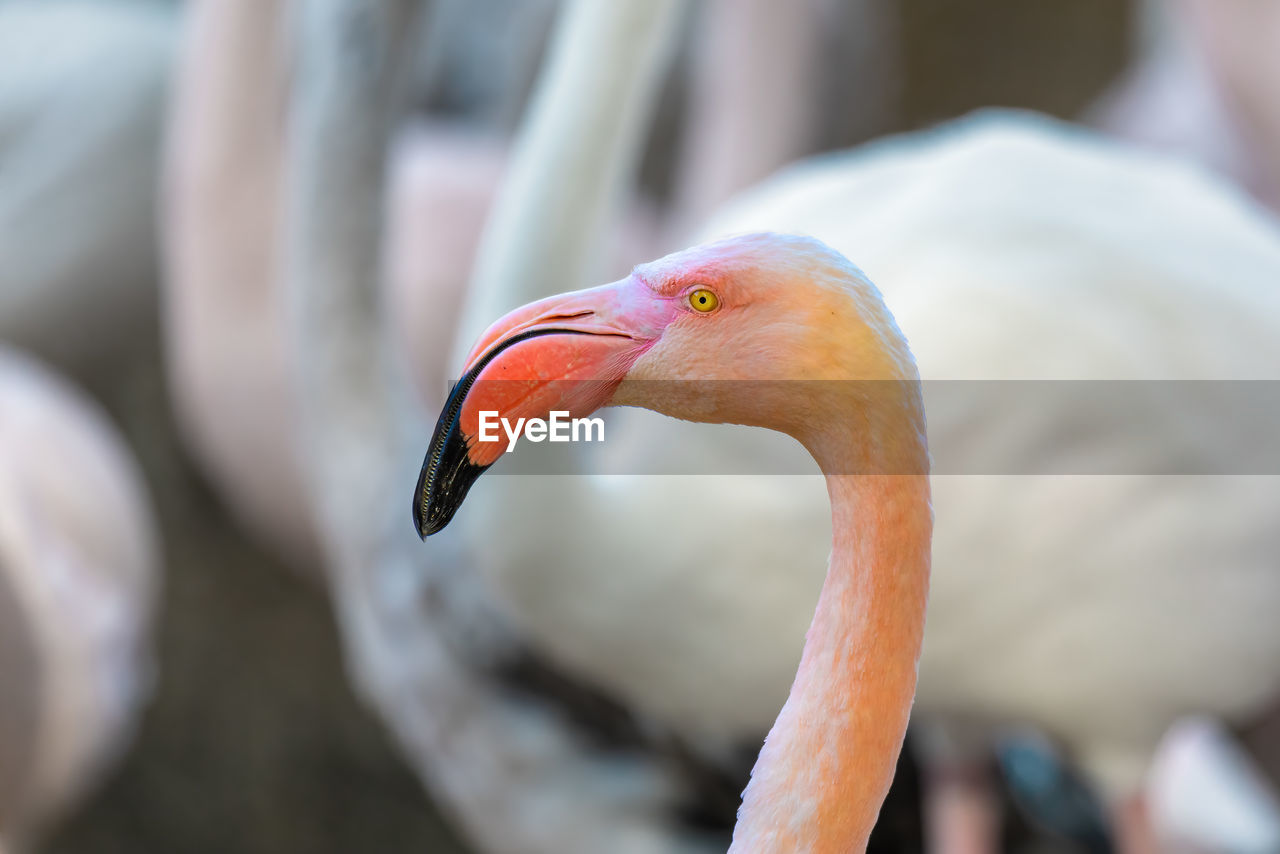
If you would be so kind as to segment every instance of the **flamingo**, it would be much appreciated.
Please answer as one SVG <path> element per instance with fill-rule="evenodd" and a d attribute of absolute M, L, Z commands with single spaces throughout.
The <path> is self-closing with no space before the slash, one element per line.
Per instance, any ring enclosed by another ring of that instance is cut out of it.
<path fill-rule="evenodd" d="M 908 334 L 925 342 L 920 362 L 928 378 L 1249 378 L 1277 363 L 1273 282 L 1280 273 L 1275 229 L 1263 213 L 1199 172 L 1036 116 L 996 114 L 800 164 L 715 216 L 694 239 L 765 229 L 810 233 L 863 262 L 893 300 Z M 941 517 L 934 613 L 921 667 L 922 754 L 931 769 L 932 847 L 994 848 L 996 821 L 964 808 L 958 833 L 952 806 L 976 800 L 968 778 L 1001 722 L 1031 723 L 1058 738 L 1110 805 L 1124 849 L 1151 844 L 1142 793 L 1146 766 L 1165 728 L 1185 712 L 1210 712 L 1237 721 L 1259 711 L 1280 688 L 1269 664 L 1280 637 L 1254 606 L 1279 594 L 1266 571 L 1277 544 L 1265 509 L 1276 502 L 1270 480 L 1132 478 L 1048 482 L 948 479 L 938 489 L 938 505 L 957 508 Z M 644 412 L 614 413 L 610 449 L 551 478 L 503 478 L 475 496 L 485 511 L 459 524 L 474 564 L 519 628 L 557 665 L 703 747 L 713 760 L 764 730 L 786 689 L 819 585 L 826 515 L 821 487 L 798 476 L 785 488 L 747 478 L 628 477 L 619 473 L 660 470 L 675 449 L 712 471 L 806 471 L 794 448 L 722 427 L 716 438 L 674 438 L 671 425 Z M 578 276 L 580 263 L 509 245 L 488 255 L 468 297 L 488 316 L 544 295 Z M 764 502 L 771 506 L 751 536 L 725 542 L 703 514 L 735 518 Z M 1135 496 L 1152 496 L 1139 537 L 1116 547 L 1106 520 L 1129 514 Z M 1006 424 L 1031 454 L 1044 455 L 1052 423 Z M 536 195 L 525 194 L 523 229 L 545 229 Z M 998 551 L 998 517 L 1025 539 L 1017 550 Z M 542 195 L 572 193 L 563 170 L 547 174 Z M 1202 405 L 1186 397 L 1171 402 L 1171 419 L 1194 418 Z M 973 435 L 963 419 L 936 425 L 946 440 Z M 480 331 L 473 311 L 463 311 L 460 344 Z M 654 538 L 638 519 L 667 518 L 666 538 Z M 614 547 L 611 573 L 599 571 L 601 547 Z M 1194 603 L 1226 600 L 1220 620 Z M 1167 638 L 1170 610 L 1183 613 L 1182 630 Z M 500 539 L 483 522 L 494 516 L 509 520 Z M 1098 460 L 1117 451 L 1098 443 L 1082 450 Z M 607 185 L 614 178 L 576 171 L 573 178 Z M 1082 586 L 1080 566 L 1093 567 L 1097 581 Z M 556 535 L 571 523 L 582 528 L 577 538 Z M 1190 351 L 1180 345 L 1192 333 L 1203 345 Z M 1000 514 L 973 514 L 992 503 Z M 776 572 L 790 558 L 797 571 Z"/>
<path fill-rule="evenodd" d="M 339 489 L 306 490 L 290 483 L 314 475 L 291 457 L 299 442 L 288 430 L 301 422 L 304 439 L 323 427 L 324 460 L 344 459 L 350 447 L 377 447 L 387 439 L 364 431 L 333 449 L 333 433 L 351 427 L 339 413 L 377 412 L 376 402 L 330 409 L 334 386 L 363 397 L 385 377 L 346 369 L 323 380 L 330 350 L 344 335 L 286 336 L 285 314 L 307 302 L 289 300 L 282 266 L 324 270 L 324 276 L 297 275 L 307 296 L 339 270 L 360 272 L 346 287 L 367 285 L 369 263 L 351 264 L 332 239 L 298 243 L 291 262 L 284 239 L 292 219 L 326 221 L 347 247 L 357 217 L 350 200 L 374 195 L 365 172 L 348 173 L 347 135 L 376 125 L 369 112 L 389 83 L 369 88 L 364 98 L 336 103 L 326 81 L 367 80 L 365 60 L 335 53 L 330 76 L 300 75 L 293 98 L 283 98 L 283 63 L 274 44 L 283 3 L 207 0 L 192 6 L 170 160 L 171 237 L 167 329 L 175 398 L 220 489 L 267 535 L 311 527 L 297 493 L 348 498 L 360 494 L 345 471 Z M 724 850 L 704 829 L 681 819 L 693 788 L 667 746 L 645 732 L 618 743 L 581 732 L 581 716 L 564 715 L 560 699 L 492 683 L 511 679 L 512 663 L 536 657 L 485 608 L 476 579 L 444 560 L 425 570 L 409 560 L 387 560 L 394 547 L 367 554 L 369 512 L 376 502 L 357 501 L 305 535 L 347 536 L 330 579 L 350 649 L 353 675 L 399 737 L 407 757 L 479 850 L 652 852 Z M 621 121 L 639 127 L 638 106 L 658 83 L 600 71 L 641 55 L 663 54 L 681 4 L 638 0 L 605 4 L 580 0 L 568 5 L 553 50 L 562 69 L 545 103 L 596 103 L 599 110 L 560 111 L 571 126 L 544 125 L 543 157 L 565 155 L 564 139 L 579 140 L 588 121 L 597 140 Z M 417 256 L 391 254 L 390 269 L 431 270 L 431 278 L 406 277 L 415 289 L 432 282 L 433 323 L 453 319 L 447 304 L 462 283 L 445 262 L 470 252 L 456 232 L 431 226 L 430 212 L 464 229 L 478 194 L 439 177 L 450 165 L 415 159 L 407 170 L 398 150 L 387 231 Z M 307 4 L 302 18 L 351 23 L 353 30 L 302 52 L 324 57 L 338 45 L 359 44 L 381 56 L 380 32 L 403 33 L 382 18 L 396 3 L 381 4 L 365 29 L 366 4 L 357 1 L 347 17 L 330 15 L 329 4 Z M 292 128 L 293 146 L 324 145 L 326 156 L 307 160 L 309 177 L 282 146 L 279 113 L 302 100 L 312 110 L 362 107 L 313 136 Z M 301 406 L 304 418 L 289 417 L 291 389 L 281 350 L 289 341 L 310 343 L 294 355 L 295 373 L 326 394 Z M 340 205 L 303 203 L 280 219 L 270 213 L 287 189 L 326 186 Z M 385 339 L 408 338 L 429 350 L 430 329 L 410 322 L 401 335 L 381 334 L 331 360 L 335 365 L 354 352 L 376 354 Z M 581 204 L 568 203 L 541 230 L 592 221 Z M 490 180 L 495 161 L 478 158 L 464 171 Z M 380 159 L 362 132 L 354 147 L 365 152 L 361 165 Z M 393 282 L 388 297 L 400 322 L 409 316 Z M 355 307 L 335 319 L 318 309 L 326 326 L 363 317 Z M 535 230 L 512 228 L 507 235 L 538 247 Z M 545 180 L 521 184 L 541 194 L 541 211 L 548 211 Z M 423 371 L 433 391 L 444 378 L 443 368 Z M 377 466 L 359 466 L 358 481 L 377 480 Z M 598 145 L 588 145 L 588 163 L 601 154 Z M 449 204 L 427 204 L 427 190 Z M 322 302 L 330 312 L 348 298 Z M 467 214 L 460 217 L 454 198 L 465 201 Z M 249 412 L 239 423 L 226 416 Z"/>
<path fill-rule="evenodd" d="M 0 3 L 0 227 L 0 338 L 61 364 L 87 364 L 120 352 L 154 318 L 157 246 L 155 236 L 156 169 L 177 14 L 162 4 L 64 2 L 60 3 Z"/>
<path fill-rule="evenodd" d="M 441 414 L 414 498 L 414 519 L 423 538 L 445 527 L 474 480 L 501 455 L 501 446 L 479 443 L 478 414 L 490 409 L 506 417 L 538 417 L 560 408 L 584 415 L 608 404 L 644 407 L 685 420 L 760 426 L 792 436 L 812 455 L 824 474 L 831 505 L 833 552 L 790 693 L 771 730 L 744 794 L 730 852 L 862 852 L 893 775 L 914 693 L 927 596 L 932 522 L 923 406 L 916 369 L 905 341 L 875 287 L 847 259 L 814 239 L 758 233 L 696 247 L 644 265 L 619 282 L 532 303 L 496 321 L 473 348 L 463 377 Z M 742 533 L 742 522 L 721 530 L 726 539 Z"/>
<path fill-rule="evenodd" d="M 1091 110 L 1091 119 L 1110 133 L 1203 163 L 1238 182 L 1272 208 L 1280 207 L 1280 162 L 1275 155 L 1280 137 L 1280 116 L 1274 88 L 1280 76 L 1274 45 L 1280 29 L 1280 13 L 1275 5 L 1244 0 L 1142 0 L 1144 21 L 1140 62 Z"/>
<path fill-rule="evenodd" d="M 1276 363 L 1280 240 L 1270 219 L 1247 200 L 1197 170 L 1041 118 L 999 113 L 798 165 L 732 204 L 705 228 L 703 237 L 766 229 L 811 233 L 847 254 L 856 254 L 896 306 L 927 379 L 1264 379 Z M 922 660 L 919 719 L 944 736 L 925 739 L 931 766 L 972 762 L 1001 721 L 1033 723 L 1064 743 L 1111 805 L 1127 848 L 1138 849 L 1151 831 L 1140 803 L 1144 771 L 1164 729 L 1182 714 L 1199 711 L 1238 721 L 1262 709 L 1280 689 L 1271 661 L 1280 651 L 1280 634 L 1258 603 L 1275 601 L 1274 478 L 1152 478 L 1135 474 L 1110 478 L 944 478 L 935 489 L 940 512 L 933 617 Z M 581 466 L 578 477 L 503 478 L 477 494 L 487 517 L 512 514 L 503 538 L 494 538 L 477 516 L 463 522 L 480 570 L 525 632 L 560 665 L 702 744 L 763 731 L 784 692 L 821 578 L 815 569 L 826 525 L 821 488 L 796 476 L 786 488 L 746 478 L 619 477 L 618 472 L 654 471 L 676 448 L 711 471 L 747 471 L 751 465 L 803 473 L 792 447 L 722 428 L 723 436 L 676 438 L 672 426 L 646 413 L 624 410 L 611 416 L 612 461 Z M 1035 459 L 1051 453 L 1058 400 L 1038 420 L 1002 422 L 1003 435 Z M 772 509 L 747 538 L 725 541 L 704 517 L 735 518 L 762 501 Z M 982 438 L 964 418 L 933 424 L 944 445 Z M 1197 417 L 1205 403 L 1176 394 L 1168 402 L 1170 424 Z M 1208 446 L 1229 471 L 1249 466 L 1243 448 Z M 655 538 L 634 521 L 660 513 L 668 520 L 667 538 Z M 507 284 L 529 289 L 555 273 L 511 264 L 530 273 Z M 623 542 L 608 574 L 599 571 L 601 546 Z M 970 831 L 978 849 L 994 845 L 994 822 Z M 1081 447 L 1094 460 L 1124 452 L 1100 442 Z M 1119 544 L 1108 519 L 1130 517 L 1130 538 Z M 582 536 L 558 539 L 554 532 L 576 520 Z M 619 515 L 603 512 L 608 501 L 626 506 Z M 515 512 L 537 501 L 539 514 Z M 956 834 L 938 831 L 934 845 Z M 796 570 L 776 572 L 790 558 Z"/>
<path fill-rule="evenodd" d="M 707 489 L 711 479 L 700 479 L 676 493 L 652 480 L 633 489 L 612 479 L 582 479 L 557 502 L 543 502 L 546 513 L 566 512 L 565 519 L 588 518 L 583 537 L 573 543 L 550 537 L 545 517 L 528 531 L 520 531 L 516 520 L 504 542 L 495 542 L 490 532 L 481 530 L 481 570 L 521 629 L 528 630 L 541 649 L 550 651 L 556 662 L 625 698 L 631 707 L 692 735 L 726 738 L 750 737 L 768 725 L 794 671 L 796 653 L 822 579 L 816 571 L 780 576 L 770 574 L 793 549 L 791 538 L 814 549 L 824 538 L 788 533 L 805 525 L 826 526 L 827 509 L 819 508 L 820 490 L 808 489 L 808 500 L 736 478 L 722 490 Z M 1204 277 L 1196 292 L 1203 291 L 1222 265 L 1209 264 L 1188 269 L 1177 260 L 1194 245 L 1197 258 L 1228 258 L 1233 275 L 1264 279 L 1274 263 L 1266 237 L 1259 237 L 1258 216 L 1223 198 L 1220 190 L 1192 180 L 1169 166 L 1140 165 L 1120 157 L 1112 169 L 1080 174 L 1080 181 L 1051 179 L 1062 163 L 1080 162 L 1070 154 L 1079 140 L 1042 126 L 1028 130 L 1032 137 L 1043 133 L 1046 144 L 1037 159 L 1047 178 L 1046 197 L 1061 198 L 1064 219 L 1057 234 L 1087 240 L 1089 222 L 1070 220 L 1071 200 L 1091 192 L 1101 193 L 1102 208 L 1130 210 L 1125 225 L 1136 229 L 1150 214 L 1140 202 L 1147 197 L 1163 199 L 1151 205 L 1173 221 L 1162 225 L 1180 252 L 1144 259 L 1141 247 L 1153 245 L 1151 237 L 1129 241 L 1134 268 L 1080 271 L 1092 275 L 1115 274 L 1118 289 L 1130 286 L 1135 279 L 1183 283 L 1185 277 Z M 762 501 L 772 501 L 778 536 L 749 538 L 727 544 L 714 537 L 715 527 L 703 524 L 701 513 L 722 512 L 736 500 L 753 507 Z M 406 673 L 430 684 L 432 676 L 417 664 L 387 665 L 391 655 L 409 647 L 398 640 L 383 645 L 383 660 L 357 647 L 357 655 L 386 710 L 411 693 L 406 687 L 398 695 L 396 677 L 412 682 Z M 917 186 L 905 196 L 892 179 L 870 183 L 903 207 L 852 205 L 866 217 L 870 211 L 899 210 L 899 226 L 907 237 L 892 246 L 928 246 L 930 231 L 911 222 L 916 215 L 927 224 L 932 197 Z M 634 525 L 624 532 L 608 527 L 618 519 L 645 519 L 645 512 L 687 500 L 698 511 L 670 513 L 671 540 L 655 543 L 645 526 Z M 558 264 L 521 264 L 515 252 L 507 268 L 518 273 L 498 282 L 502 286 L 522 285 L 544 295 L 546 279 L 566 274 Z M 901 174 L 944 175 L 948 172 L 932 172 L 923 164 L 934 163 L 957 176 L 974 167 L 975 160 L 945 158 L 946 137 L 939 137 L 939 149 L 919 150 L 921 166 L 908 165 Z M 1050 719 L 993 690 L 988 698 L 967 698 L 983 712 L 999 717 L 1025 715 L 1042 722 Z M 618 542 L 633 537 L 619 552 L 638 555 L 607 575 L 598 571 L 599 541 L 585 532 Z M 1007 160 L 995 154 L 980 160 L 975 174 L 985 176 L 990 185 L 1017 193 Z M 419 745 L 432 742 L 415 727 L 430 715 L 392 711 L 390 716 L 418 749 L 417 758 L 431 752 Z M 1045 257 L 1056 259 L 1042 278 L 1048 282 L 1091 256 L 1084 250 Z M 1127 748 L 1122 781 L 1110 789 L 1132 787 L 1145 747 Z M 607 516 L 589 515 L 605 494 L 631 503 L 633 511 Z M 1056 732 L 1090 754 L 1107 752 L 1088 731 Z M 347 606 L 358 616 L 379 613 L 381 600 L 352 586 L 346 593 L 372 603 L 362 611 L 358 605 Z M 670 617 L 659 624 L 634 608 L 638 592 Z M 387 620 L 368 619 L 353 635 L 359 638 L 378 636 Z M 533 485 L 531 479 L 509 478 L 502 489 L 490 483 L 489 500 L 516 487 Z M 1025 221 L 1027 210 L 1018 206 L 1016 195 L 1003 214 L 1014 224 Z M 1110 694 L 1082 691 L 1081 697 L 1129 697 L 1132 679 Z M 754 585 L 741 585 L 739 567 L 761 566 Z M 829 207 L 833 223 L 851 207 L 835 198 Z M 944 682 L 936 696 L 941 712 L 953 707 Z M 508 292 L 489 317 L 523 300 Z M 655 551 L 668 547 L 684 561 L 654 559 Z M 729 646 L 745 651 L 730 662 L 722 659 L 727 637 Z M 861 258 L 871 251 L 889 251 L 889 245 L 854 247 Z M 978 267 L 1004 262 L 1003 256 L 987 252 Z M 428 758 L 442 762 L 440 775 L 449 785 L 447 759 L 437 754 Z M 675 570 L 684 588 L 657 574 Z M 1275 314 L 1264 304 L 1248 314 L 1263 317 Z M 1064 535 L 1062 556 L 1079 542 Z M 878 173 L 878 162 L 865 164 L 869 181 Z M 975 217 L 958 210 L 954 215 L 959 222 L 971 223 Z M 891 278 L 876 275 L 883 287 L 898 287 Z M 467 813 L 474 828 L 474 816 L 494 813 L 473 809 Z M 531 206 L 531 213 L 546 220 L 544 208 Z M 472 793 L 449 793 L 459 803 Z M 298 362 L 315 363 L 310 350 Z M 1203 201 L 1204 212 L 1198 212 L 1191 198 Z M 327 419 L 312 417 L 308 424 L 327 424 Z M 536 233 L 533 226 L 508 230 Z M 1174 522 L 1172 527 L 1190 530 L 1184 522 Z M 1228 212 L 1217 219 L 1206 212 Z M 564 596 L 564 589 L 574 589 L 576 596 Z M 648 486 L 656 486 L 648 496 L 643 493 Z M 964 681 L 960 667 L 955 682 Z M 1104 162 L 1109 156 L 1094 150 Z M 1265 594 L 1250 598 L 1265 602 Z M 911 305 L 928 306 L 914 299 Z M 1158 572 L 1152 583 L 1161 584 Z M 515 495 L 516 507 L 524 501 Z"/>
<path fill-rule="evenodd" d="M 158 571 L 156 527 L 140 472 L 112 426 L 78 390 L 27 355 L 0 346 L 0 685 L 5 686 L 0 704 L 0 844 L 22 852 L 95 783 L 124 749 L 147 691 L 151 666 L 150 629 Z"/>
<path fill-rule="evenodd" d="M 1274 318 L 1280 317 L 1280 236 L 1266 213 L 1198 170 L 1041 119 L 993 114 L 936 132 L 797 166 L 732 205 L 707 227 L 707 235 L 764 227 L 805 230 L 846 251 L 859 246 L 867 268 L 897 304 L 903 329 L 923 343 L 916 350 L 924 379 L 1265 379 L 1280 362 Z M 1271 663 L 1280 651 L 1280 631 L 1255 603 L 1280 596 L 1272 571 L 1278 538 L 1269 517 L 1279 498 L 1276 478 L 1224 476 L 1253 470 L 1252 448 L 1205 438 L 1199 453 L 1217 477 L 1163 477 L 1129 472 L 1103 478 L 941 478 L 934 488 L 940 517 L 931 627 L 921 664 L 920 718 L 945 734 L 954 760 L 970 760 L 1000 720 L 1033 722 L 1062 741 L 1112 808 L 1121 848 L 1138 851 L 1153 844 L 1142 795 L 1146 769 L 1164 731 L 1187 712 L 1211 713 L 1237 722 L 1262 712 L 1280 693 L 1280 676 Z M 1066 401 L 1047 401 L 1037 419 L 1004 421 L 1003 447 L 1047 461 L 1076 441 L 1053 426 L 1071 415 Z M 1193 424 L 1212 403 L 1193 392 L 1194 383 L 1158 384 L 1169 425 Z M 934 408 L 933 437 L 938 447 L 982 448 L 958 410 Z M 1093 460 L 1131 459 L 1122 442 L 1098 435 L 1082 446 Z M 1176 472 L 1184 457 L 1159 442 L 1147 449 Z M 975 511 L 1009 520 L 1003 544 Z M 1108 534 L 1106 516 L 1129 518 L 1124 543 Z M 1017 650 L 1004 643 L 1036 613 Z M 847 209 L 854 197 L 878 213 L 866 218 Z M 1038 235 L 1019 249 L 999 235 Z M 896 208 L 871 203 L 876 197 L 910 199 Z M 966 229 L 977 229 L 977 244 L 955 244 Z M 973 590 L 978 582 L 987 593 L 976 611 Z"/>

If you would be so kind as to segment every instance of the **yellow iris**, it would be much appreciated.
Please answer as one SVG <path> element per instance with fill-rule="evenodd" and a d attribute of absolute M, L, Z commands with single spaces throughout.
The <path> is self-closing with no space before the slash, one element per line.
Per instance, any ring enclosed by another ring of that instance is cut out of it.
<path fill-rule="evenodd" d="M 689 304 L 696 311 L 703 313 L 708 313 L 715 310 L 719 304 L 719 300 L 715 293 L 707 289 L 698 289 L 693 291 L 689 295 Z"/>

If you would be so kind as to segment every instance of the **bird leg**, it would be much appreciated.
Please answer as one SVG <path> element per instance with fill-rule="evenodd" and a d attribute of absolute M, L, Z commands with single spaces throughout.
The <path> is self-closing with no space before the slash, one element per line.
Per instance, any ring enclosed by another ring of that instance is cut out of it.
<path fill-rule="evenodd" d="M 1162 849 L 1151 820 L 1145 797 L 1141 792 L 1123 798 L 1113 803 L 1111 810 L 1115 847 L 1119 854 L 1161 854 Z"/>
<path fill-rule="evenodd" d="M 1000 805 L 993 791 L 987 766 L 981 762 L 930 764 L 925 773 L 923 801 L 926 847 L 930 854 L 992 854 L 1000 849 Z"/>

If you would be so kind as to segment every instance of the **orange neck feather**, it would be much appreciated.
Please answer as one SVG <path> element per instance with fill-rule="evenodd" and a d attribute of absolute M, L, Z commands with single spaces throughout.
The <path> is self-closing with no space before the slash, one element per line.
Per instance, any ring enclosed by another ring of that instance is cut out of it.
<path fill-rule="evenodd" d="M 838 456 L 827 458 L 810 444 L 826 473 L 833 514 L 833 549 L 829 569 L 788 701 L 767 738 L 745 793 L 730 853 L 797 852 L 840 854 L 863 851 L 893 776 L 914 695 L 927 599 L 932 521 L 927 474 L 844 474 Z M 916 444 L 924 456 L 923 422 L 910 417 L 898 425 L 897 441 Z"/>

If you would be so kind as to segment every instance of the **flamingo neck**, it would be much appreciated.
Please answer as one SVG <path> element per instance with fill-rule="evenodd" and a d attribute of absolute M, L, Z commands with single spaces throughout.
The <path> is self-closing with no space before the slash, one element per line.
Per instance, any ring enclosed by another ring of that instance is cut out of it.
<path fill-rule="evenodd" d="M 854 453 L 865 453 L 867 444 L 847 442 L 848 452 L 823 453 L 823 448 L 807 443 L 825 471 L 833 518 L 833 548 L 828 572 L 789 698 L 766 740 L 744 795 L 730 853 L 805 852 L 812 854 L 863 852 L 894 773 L 914 695 L 928 589 L 932 521 L 927 468 L 897 469 L 911 474 L 848 474 Z M 922 420 L 900 425 L 889 440 L 898 446 L 917 444 L 918 462 L 925 463 Z"/>

